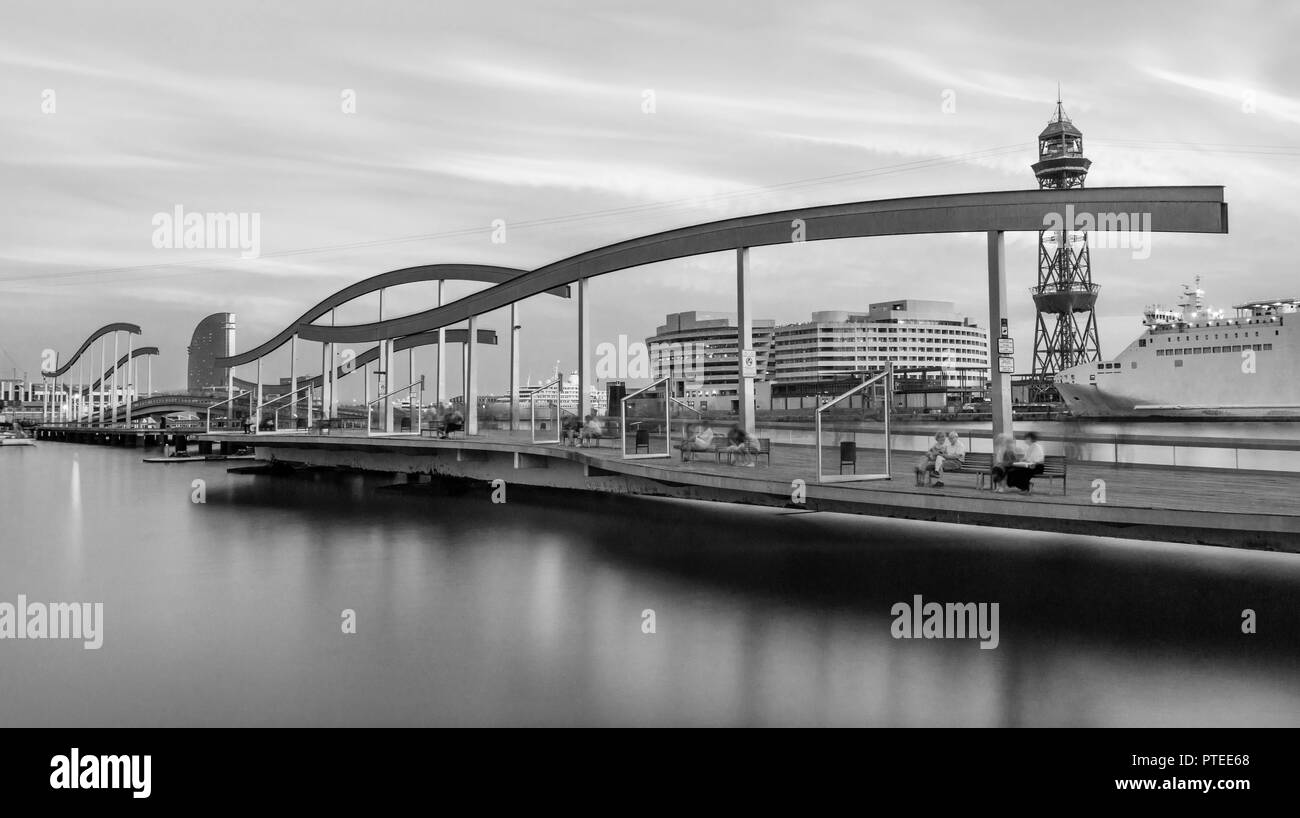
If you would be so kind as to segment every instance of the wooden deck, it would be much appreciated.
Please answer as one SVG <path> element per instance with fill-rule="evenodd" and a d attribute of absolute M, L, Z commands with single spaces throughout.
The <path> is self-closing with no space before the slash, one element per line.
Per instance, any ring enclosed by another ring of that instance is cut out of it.
<path fill-rule="evenodd" d="M 312 451 L 315 464 L 330 450 L 389 454 L 405 458 L 402 463 L 443 450 L 491 452 L 569 464 L 591 477 L 624 477 L 623 489 L 603 488 L 599 480 L 590 480 L 592 489 L 778 505 L 789 504 L 796 480 L 803 480 L 807 508 L 939 521 L 1300 552 L 1300 475 L 1250 473 L 1190 468 L 1149 467 L 1087 463 L 1070 464 L 1064 495 L 1060 481 L 1035 480 L 1032 494 L 1011 491 L 1001 494 L 976 489 L 974 473 L 952 473 L 941 488 L 916 487 L 913 470 L 919 451 L 894 452 L 890 480 L 818 484 L 813 447 L 774 444 L 770 466 L 764 462 L 753 468 L 729 465 L 706 453 L 691 462 L 682 462 L 675 451 L 667 458 L 624 460 L 615 440 L 605 439 L 601 446 L 584 448 L 532 443 L 529 434 L 492 431 L 468 438 L 385 437 L 335 433 L 324 436 L 298 434 L 216 435 L 212 438 L 253 445 L 279 459 L 295 460 L 294 451 Z M 858 473 L 884 471 L 883 451 L 858 450 Z M 827 473 L 838 473 L 839 447 L 825 446 L 822 452 Z M 541 475 L 515 472 L 518 481 L 547 485 L 546 469 L 533 469 Z M 388 470 L 424 471 L 423 466 L 395 465 Z M 662 437 L 653 439 L 651 448 L 663 452 Z"/>

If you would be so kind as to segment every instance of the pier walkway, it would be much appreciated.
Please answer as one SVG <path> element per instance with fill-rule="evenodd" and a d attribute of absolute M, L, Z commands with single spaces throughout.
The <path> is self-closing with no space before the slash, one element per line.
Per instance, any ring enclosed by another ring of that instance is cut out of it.
<path fill-rule="evenodd" d="M 259 459 L 311 466 L 450 476 L 556 488 L 786 506 L 801 492 L 804 508 L 944 522 L 1300 552 L 1300 475 L 1071 462 L 1064 495 L 1060 481 L 1036 480 L 1033 493 L 977 491 L 973 473 L 953 473 L 941 489 L 916 487 L 912 470 L 919 452 L 894 451 L 890 480 L 844 483 L 817 483 L 814 447 L 774 443 L 771 462 L 748 468 L 716 462 L 712 453 L 683 464 L 678 458 L 623 460 L 617 438 L 589 448 L 532 443 L 528 432 L 485 431 L 478 435 L 443 440 L 427 436 L 366 436 L 364 432 L 336 430 L 327 435 L 295 433 L 213 434 L 199 438 L 254 447 Z M 859 450 L 857 471 L 861 473 L 884 472 L 883 451 Z M 823 446 L 826 472 L 835 474 L 839 447 Z M 652 449 L 663 452 L 664 438 L 652 438 Z"/>

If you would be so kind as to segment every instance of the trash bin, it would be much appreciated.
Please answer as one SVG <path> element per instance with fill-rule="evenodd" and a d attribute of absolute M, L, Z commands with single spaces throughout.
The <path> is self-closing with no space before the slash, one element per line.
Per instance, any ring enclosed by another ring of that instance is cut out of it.
<path fill-rule="evenodd" d="M 400 431 L 405 432 L 409 432 L 411 428 L 411 419 L 408 417 L 403 417 L 400 422 Z"/>
<path fill-rule="evenodd" d="M 850 472 L 856 474 L 856 442 L 852 441 L 842 441 L 840 444 L 840 473 L 843 474 L 843 470 L 846 465 L 850 467 Z"/>

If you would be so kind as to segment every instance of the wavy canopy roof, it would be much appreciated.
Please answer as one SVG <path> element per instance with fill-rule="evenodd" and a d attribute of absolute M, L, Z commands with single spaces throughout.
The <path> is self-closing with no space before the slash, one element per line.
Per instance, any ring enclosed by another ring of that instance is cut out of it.
<path fill-rule="evenodd" d="M 380 274 L 355 283 L 334 293 L 315 305 L 276 336 L 260 345 L 235 355 L 215 359 L 217 367 L 233 367 L 250 363 L 284 345 L 296 333 L 303 335 L 312 324 L 332 310 L 357 298 L 385 288 L 412 283 L 442 280 L 475 281 L 497 284 L 525 275 L 526 271 L 520 269 L 476 264 L 434 264 L 405 268 Z M 567 282 L 544 291 L 559 297 L 570 297 Z"/>
<path fill-rule="evenodd" d="M 389 320 L 356 325 L 299 327 L 304 340 L 343 343 L 371 342 L 404 336 L 452 325 L 578 280 L 668 260 L 742 248 L 795 243 L 795 225 L 802 223 L 804 241 L 915 234 L 1043 230 L 1049 218 L 1073 211 L 1078 218 L 1090 213 L 1098 230 L 1117 223 L 1098 214 L 1131 213 L 1150 214 L 1152 232 L 1227 233 L 1227 210 L 1221 186 L 1168 187 L 1078 188 L 1067 190 L 1024 190 L 916 197 L 819 206 L 740 217 L 685 227 L 623 241 L 563 259 L 441 307 Z"/>
<path fill-rule="evenodd" d="M 92 343 L 103 336 L 114 332 L 123 331 L 138 335 L 143 331 L 139 325 L 128 323 L 113 323 L 100 328 L 90 335 L 77 351 L 65 364 L 53 371 L 42 371 L 42 377 L 59 377 L 71 368 L 79 359 L 82 354 L 89 348 Z"/>

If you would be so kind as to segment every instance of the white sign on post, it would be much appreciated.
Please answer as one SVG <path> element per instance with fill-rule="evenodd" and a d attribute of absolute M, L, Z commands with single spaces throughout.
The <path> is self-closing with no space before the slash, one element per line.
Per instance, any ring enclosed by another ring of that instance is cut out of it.
<path fill-rule="evenodd" d="M 744 378 L 753 378 L 757 377 L 757 368 L 756 355 L 754 349 L 746 349 L 741 352 L 741 376 Z"/>
<path fill-rule="evenodd" d="M 1000 374 L 1013 374 L 1015 370 L 1015 357 L 999 356 L 999 368 L 998 370 Z"/>
<path fill-rule="evenodd" d="M 998 355 L 1003 356 L 1014 355 L 1014 341 L 1010 338 L 998 338 Z"/>

